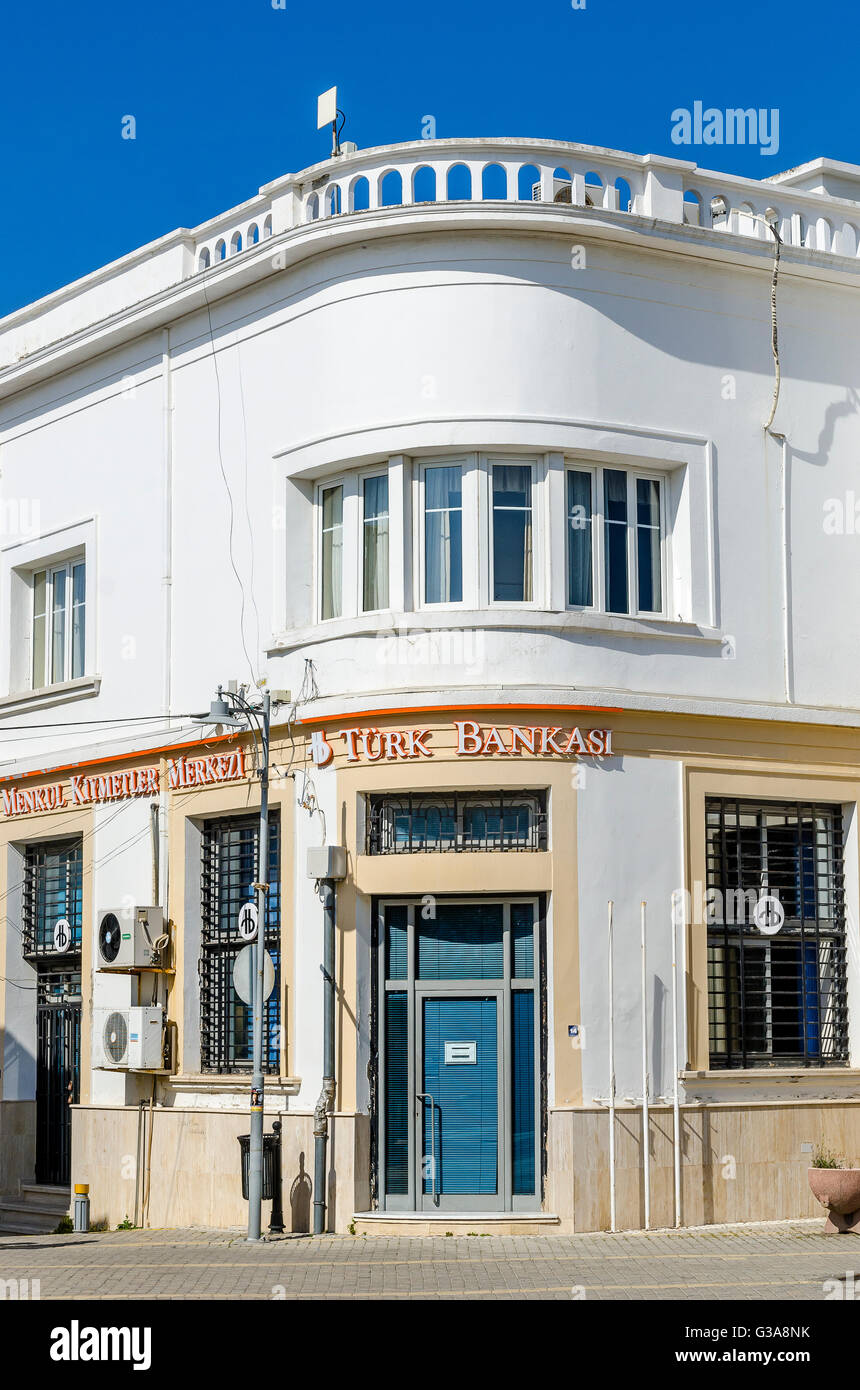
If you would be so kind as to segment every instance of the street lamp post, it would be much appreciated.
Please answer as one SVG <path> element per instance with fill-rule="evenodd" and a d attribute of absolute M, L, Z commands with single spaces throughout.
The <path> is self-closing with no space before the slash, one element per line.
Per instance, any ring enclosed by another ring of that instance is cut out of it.
<path fill-rule="evenodd" d="M 208 715 L 204 716 L 206 722 L 244 727 L 235 716 L 236 708 L 255 725 L 261 736 L 261 751 L 259 773 L 261 790 L 257 880 L 253 885 L 257 910 L 257 930 L 253 945 L 253 967 L 252 1022 L 253 1054 L 250 1106 L 250 1137 L 248 1182 L 249 1204 L 247 1241 L 260 1241 L 262 1225 L 264 1090 L 263 1047 L 264 979 L 266 908 L 268 891 L 269 829 L 268 806 L 271 697 L 268 690 L 264 691 L 261 705 L 252 705 L 243 694 L 233 691 L 226 692 L 219 686 Z"/>
<path fill-rule="evenodd" d="M 250 1117 L 249 1187 L 248 1241 L 261 1240 L 261 1211 L 263 1184 L 264 1075 L 263 1068 L 263 1033 L 265 930 L 268 883 L 269 836 L 268 815 L 270 712 L 270 696 L 267 690 L 263 695 L 262 714 L 262 765 L 260 771 L 261 800 L 258 863 L 259 881 L 254 885 L 257 907 L 257 931 L 254 943 L 254 980 L 252 1021 L 253 1059 Z"/>

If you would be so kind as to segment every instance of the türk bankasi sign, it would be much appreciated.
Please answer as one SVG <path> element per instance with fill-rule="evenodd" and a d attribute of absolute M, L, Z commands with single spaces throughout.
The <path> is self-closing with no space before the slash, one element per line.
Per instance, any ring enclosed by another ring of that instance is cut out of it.
<path fill-rule="evenodd" d="M 64 782 L 57 782 L 46 786 L 3 789 L 3 811 L 7 818 L 67 808 L 108 803 L 159 794 L 161 790 L 160 766 L 152 765 L 121 771 L 97 774 L 74 774 Z M 205 786 L 242 779 L 245 775 L 243 749 L 237 749 L 226 753 L 208 755 L 201 758 L 181 757 L 168 762 L 168 785 L 171 790 Z"/>
<path fill-rule="evenodd" d="M 497 725 L 482 726 L 474 720 L 453 721 L 456 755 L 460 757 L 511 756 L 521 755 L 569 757 L 573 756 L 602 758 L 612 756 L 611 729 L 581 730 L 576 727 Z M 345 741 L 347 762 L 371 762 L 433 758 L 433 730 L 412 728 L 399 730 L 354 727 L 342 729 L 329 735 L 321 731 L 312 732 L 310 744 L 312 761 L 318 766 L 324 767 L 332 760 L 335 750 L 329 738 Z"/>

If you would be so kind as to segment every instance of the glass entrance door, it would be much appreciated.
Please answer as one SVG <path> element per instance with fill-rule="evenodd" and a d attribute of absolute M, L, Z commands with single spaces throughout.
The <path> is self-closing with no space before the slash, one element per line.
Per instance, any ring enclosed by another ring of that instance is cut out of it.
<path fill-rule="evenodd" d="M 539 1204 L 539 1085 L 535 1067 L 540 1054 L 535 993 L 539 944 L 537 900 L 436 900 L 430 913 L 424 901 L 382 903 L 380 914 L 379 1104 L 378 1113 L 380 1192 L 387 1210 L 492 1210 L 535 1209 Z"/>
<path fill-rule="evenodd" d="M 426 1209 L 445 1206 L 475 1209 L 486 1205 L 498 1207 L 505 1153 L 499 1144 L 503 1129 L 502 1020 L 501 1000 L 498 996 L 466 997 L 444 993 L 418 993 L 419 1036 L 421 1091 L 416 1095 L 421 1141 L 418 1147 L 419 1172 L 416 1178 L 420 1206 Z"/>

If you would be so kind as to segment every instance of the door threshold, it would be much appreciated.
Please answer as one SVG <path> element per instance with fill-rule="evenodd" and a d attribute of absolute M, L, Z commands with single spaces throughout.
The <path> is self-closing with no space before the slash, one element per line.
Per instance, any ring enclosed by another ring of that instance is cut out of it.
<path fill-rule="evenodd" d="M 449 1234 L 457 1236 L 472 1235 L 520 1235 L 539 1234 L 560 1226 L 560 1218 L 555 1214 L 541 1211 L 475 1212 L 403 1212 L 370 1211 L 355 1213 L 353 1219 L 356 1234 L 375 1235 L 432 1235 Z"/>

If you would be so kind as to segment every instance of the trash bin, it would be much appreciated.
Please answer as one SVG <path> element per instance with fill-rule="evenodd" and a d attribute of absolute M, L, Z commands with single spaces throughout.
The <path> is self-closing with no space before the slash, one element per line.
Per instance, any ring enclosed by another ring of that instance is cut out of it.
<path fill-rule="evenodd" d="M 279 1136 L 272 1134 L 263 1134 L 263 1151 L 262 1200 L 270 1200 L 274 1198 L 276 1183 L 276 1170 Z M 242 1194 L 246 1201 L 249 1197 L 250 1134 L 238 1136 L 241 1155 Z"/>

